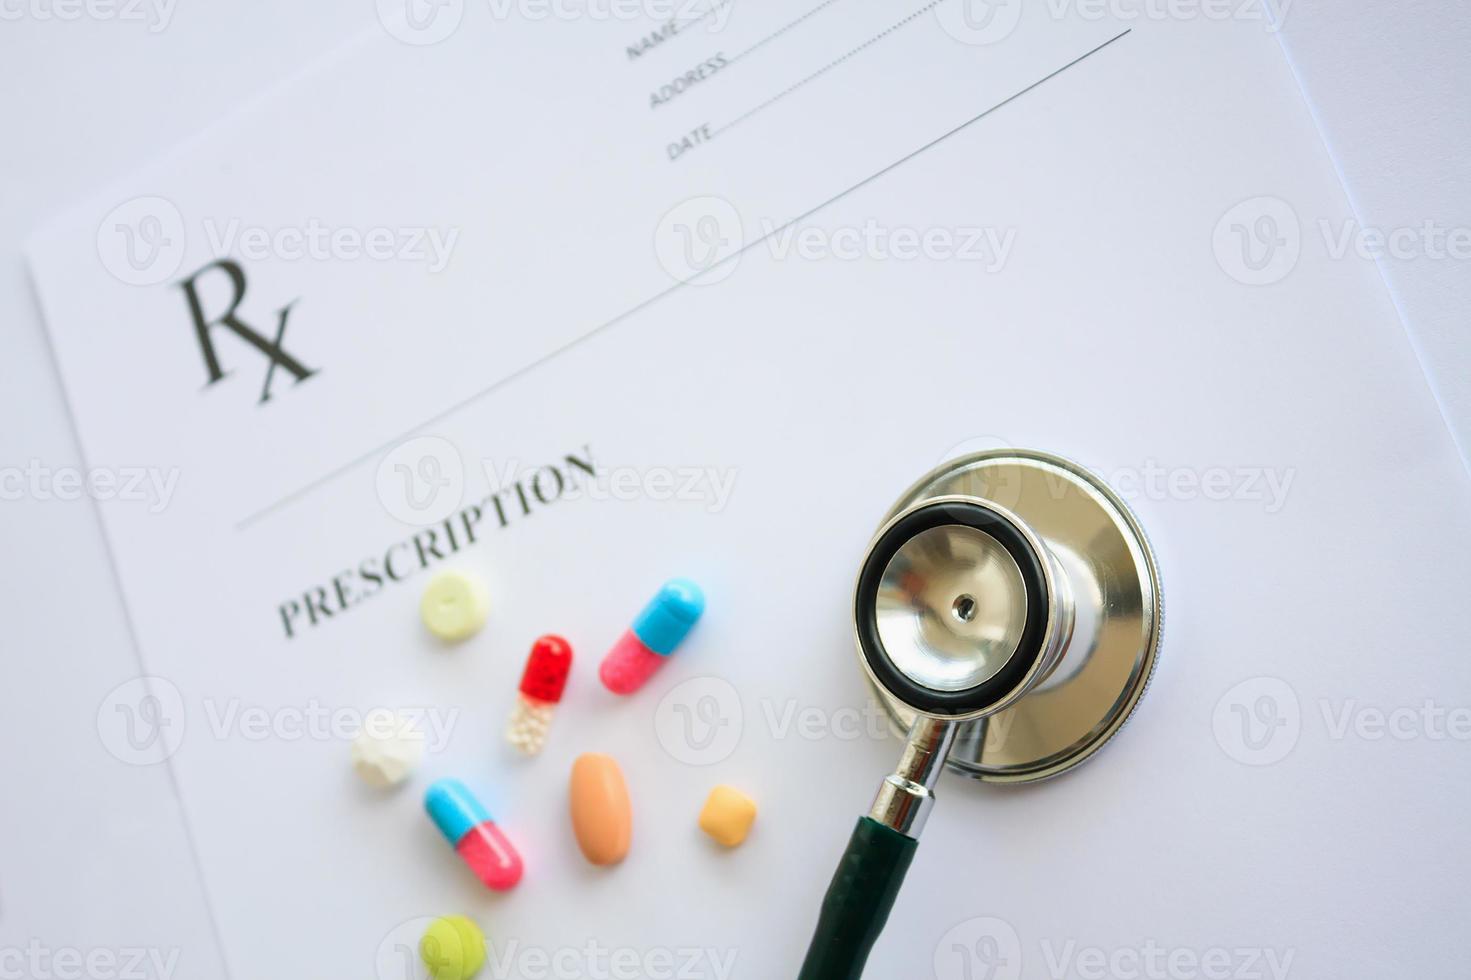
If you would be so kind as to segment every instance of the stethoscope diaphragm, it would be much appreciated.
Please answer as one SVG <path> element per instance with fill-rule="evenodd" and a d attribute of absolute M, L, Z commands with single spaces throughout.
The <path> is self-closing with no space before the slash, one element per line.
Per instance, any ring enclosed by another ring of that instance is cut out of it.
<path fill-rule="evenodd" d="M 917 480 L 893 505 L 883 524 L 935 501 L 972 500 L 1006 515 L 1023 528 L 1057 574 L 1070 609 L 1070 634 L 1046 674 L 1011 704 L 959 723 L 947 767 L 965 776 L 991 782 L 1023 783 L 1058 775 L 1089 759 L 1121 729 L 1146 690 L 1158 653 L 1164 616 L 1155 554 L 1140 525 L 1123 500 L 1099 478 L 1080 465 L 1054 455 L 1029 450 L 1007 449 L 972 454 L 949 461 Z M 859 656 L 875 694 L 900 731 L 909 732 L 919 706 L 875 679 L 860 637 Z"/>

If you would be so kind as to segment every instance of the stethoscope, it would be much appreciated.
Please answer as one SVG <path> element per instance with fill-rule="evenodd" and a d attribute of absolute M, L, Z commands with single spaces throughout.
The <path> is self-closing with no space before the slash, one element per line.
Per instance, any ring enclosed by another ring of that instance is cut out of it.
<path fill-rule="evenodd" d="M 938 776 L 944 767 L 987 782 L 1025 783 L 1061 774 L 1090 758 L 1124 725 L 1147 686 L 1159 648 L 1162 607 L 1155 555 L 1137 522 L 1118 495 L 1085 468 L 1054 455 L 1008 448 L 973 454 L 944 463 L 920 479 L 893 506 L 869 546 L 855 588 L 854 623 L 860 661 L 875 694 L 908 738 L 898 766 L 883 782 L 867 815 L 860 818 L 824 899 L 799 980 L 857 978 L 894 902 L 933 802 Z"/>

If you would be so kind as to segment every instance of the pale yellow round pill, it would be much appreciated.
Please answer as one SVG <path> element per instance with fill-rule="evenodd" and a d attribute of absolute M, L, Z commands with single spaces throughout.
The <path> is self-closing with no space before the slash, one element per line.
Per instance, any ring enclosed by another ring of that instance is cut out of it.
<path fill-rule="evenodd" d="M 470 574 L 457 570 L 446 570 L 438 573 L 431 579 L 422 596 L 420 607 L 421 619 L 432 634 L 445 641 L 463 640 L 482 629 L 488 614 L 488 594 L 482 581 Z"/>
<path fill-rule="evenodd" d="M 700 814 L 699 825 L 702 830 L 716 841 L 727 847 L 736 847 L 745 840 L 757 814 L 756 803 L 744 794 L 730 786 L 720 785 L 712 790 Z"/>

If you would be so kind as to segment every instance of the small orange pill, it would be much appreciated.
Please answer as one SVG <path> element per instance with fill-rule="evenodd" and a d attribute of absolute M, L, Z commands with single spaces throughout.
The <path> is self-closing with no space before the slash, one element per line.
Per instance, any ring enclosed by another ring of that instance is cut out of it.
<path fill-rule="evenodd" d="M 745 794 L 729 786 L 719 785 L 711 791 L 699 817 L 699 826 L 704 832 L 724 846 L 732 848 L 740 845 L 746 838 L 757 815 L 757 805 Z"/>
<path fill-rule="evenodd" d="M 604 866 L 618 864 L 627 855 L 631 842 L 632 824 L 631 805 L 625 781 L 617 762 L 610 756 L 598 753 L 588 753 L 578 757 L 573 764 L 570 785 L 570 810 L 573 827 L 580 849 L 587 860 L 594 865 Z"/>

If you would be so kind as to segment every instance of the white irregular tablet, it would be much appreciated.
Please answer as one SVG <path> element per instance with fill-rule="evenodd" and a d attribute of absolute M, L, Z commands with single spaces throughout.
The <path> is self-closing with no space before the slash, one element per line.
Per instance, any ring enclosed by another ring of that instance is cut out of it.
<path fill-rule="evenodd" d="M 386 788 L 397 785 L 406 779 L 422 758 L 425 740 L 424 735 L 411 720 L 397 713 L 385 709 L 369 713 L 360 732 L 353 741 L 351 754 L 353 768 L 365 782 L 377 788 Z"/>
<path fill-rule="evenodd" d="M 476 577 L 460 570 L 445 570 L 435 575 L 428 584 L 421 599 L 420 613 L 425 626 L 438 638 L 448 641 L 462 640 L 476 633 L 485 623 L 488 613 L 488 594 L 483 582 Z"/>

